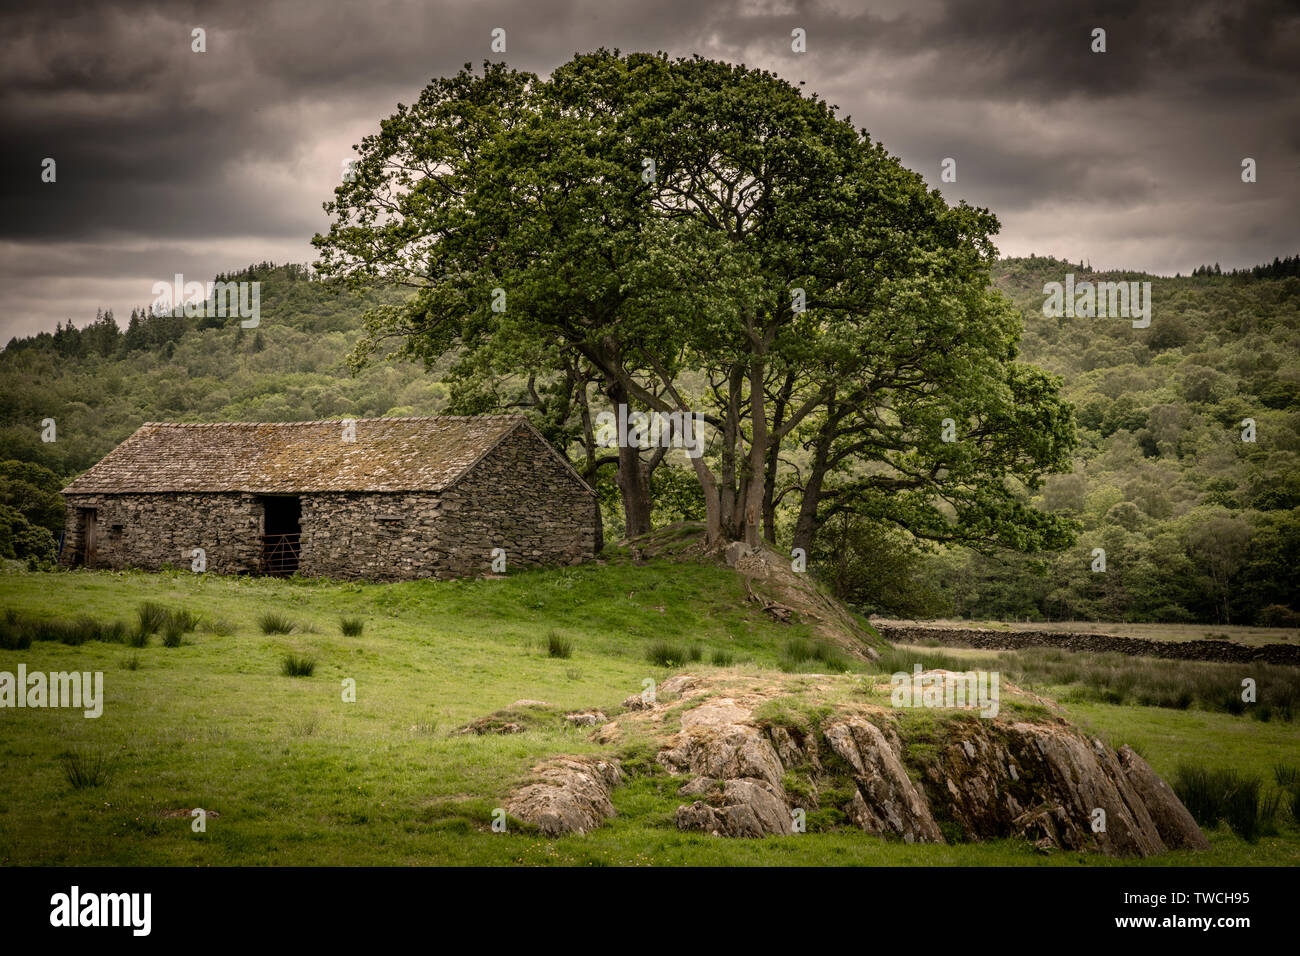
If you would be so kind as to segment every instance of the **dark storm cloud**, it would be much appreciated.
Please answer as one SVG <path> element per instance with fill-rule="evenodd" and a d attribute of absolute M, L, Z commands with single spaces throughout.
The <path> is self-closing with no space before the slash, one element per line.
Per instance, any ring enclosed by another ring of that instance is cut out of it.
<path fill-rule="evenodd" d="M 1244 265 L 1300 250 L 1294 215 L 1300 204 L 1300 13 L 1285 1 L 1049 4 L 1040 0 L 887 0 L 877 3 L 667 0 L 659 3 L 561 2 L 330 3 L 308 0 L 225 0 L 203 3 L 61 3 L 0 14 L 0 340 L 74 317 L 80 325 L 101 305 L 122 313 L 149 300 L 151 284 L 181 271 L 193 280 L 262 259 L 310 261 L 310 236 L 327 225 L 321 209 L 355 143 L 434 77 L 489 58 L 490 29 L 507 29 L 508 63 L 541 73 L 596 46 L 712 56 L 767 68 L 836 104 L 953 201 L 964 199 L 999 213 L 1004 253 L 1038 252 L 1169 273 L 1208 261 Z M 1238 179 L 1242 156 L 1258 159 L 1261 181 L 1248 187 Z M 945 156 L 957 159 L 958 182 L 939 183 L 939 164 Z M 1107 29 L 1107 54 L 1089 52 L 1092 28 Z M 44 157 L 58 161 L 58 183 L 39 182 Z M 790 51 L 790 30 L 807 30 L 808 53 Z M 207 54 L 190 51 L 192 28 L 207 30 Z"/>

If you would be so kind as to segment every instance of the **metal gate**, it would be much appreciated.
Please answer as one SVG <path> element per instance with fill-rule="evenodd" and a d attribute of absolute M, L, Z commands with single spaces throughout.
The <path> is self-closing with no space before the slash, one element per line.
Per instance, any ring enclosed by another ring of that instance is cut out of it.
<path fill-rule="evenodd" d="M 294 574 L 298 570 L 300 554 L 300 532 L 289 534 L 268 534 L 262 536 L 262 573 L 275 576 L 286 576 Z"/>

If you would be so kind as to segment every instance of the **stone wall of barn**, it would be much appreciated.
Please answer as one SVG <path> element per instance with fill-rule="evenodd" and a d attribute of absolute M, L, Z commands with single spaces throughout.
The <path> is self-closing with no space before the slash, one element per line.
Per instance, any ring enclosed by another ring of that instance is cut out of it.
<path fill-rule="evenodd" d="M 99 494 L 66 496 L 65 539 L 59 562 L 66 567 L 81 564 L 84 556 L 82 509 L 95 508 L 97 529 L 96 554 L 91 567 L 115 569 L 136 568 L 157 572 L 165 565 L 190 570 L 195 548 L 204 548 L 208 573 L 256 572 L 259 560 L 262 509 L 253 495 L 234 493 L 154 493 L 150 494 Z"/>
<path fill-rule="evenodd" d="M 437 528 L 441 507 L 436 493 L 355 493 L 315 493 L 301 495 L 301 548 L 298 572 L 303 575 L 345 579 L 402 580 L 429 576 L 446 564 L 446 556 L 439 544 Z"/>
<path fill-rule="evenodd" d="M 592 558 L 599 547 L 599 516 L 597 502 L 561 460 L 530 431 L 517 428 L 458 483 L 442 493 L 443 525 L 439 535 L 448 552 L 450 577 L 491 571 L 491 549 L 498 546 L 506 551 L 507 568 L 576 563 Z"/>
<path fill-rule="evenodd" d="M 531 430 L 520 428 L 507 437 L 458 483 L 443 492 L 381 493 L 377 492 L 303 493 L 301 499 L 300 575 L 369 580 L 402 580 L 427 577 L 452 578 L 491 572 L 494 548 L 504 549 L 507 568 L 576 563 L 593 557 L 599 546 L 599 517 L 595 499 Z M 94 568 L 159 570 L 165 564 L 188 569 L 194 547 L 205 548 L 208 573 L 258 573 L 264 510 L 258 496 L 242 493 L 68 494 L 65 544 L 60 560 L 66 566 L 80 563 L 84 548 L 80 510 L 97 508 L 98 544 Z"/>
<path fill-rule="evenodd" d="M 522 428 L 504 440 L 452 488 L 437 493 L 319 493 L 302 495 L 300 574 L 372 580 L 401 580 L 426 577 L 451 578 L 491 572 L 493 548 L 504 549 L 507 568 L 574 563 L 591 558 L 597 550 L 598 513 L 595 500 L 532 433 Z"/>

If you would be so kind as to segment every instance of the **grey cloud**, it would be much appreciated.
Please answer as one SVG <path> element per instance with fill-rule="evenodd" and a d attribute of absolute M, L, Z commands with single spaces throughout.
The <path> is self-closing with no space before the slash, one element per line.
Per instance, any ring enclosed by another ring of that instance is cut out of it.
<path fill-rule="evenodd" d="M 752 0 L 618 4 L 606 0 L 325 3 L 293 0 L 86 2 L 0 11 L 0 341 L 74 317 L 81 324 L 101 305 L 122 314 L 141 301 L 127 290 L 181 270 L 199 276 L 265 259 L 311 260 L 310 235 L 327 225 L 321 210 L 353 145 L 401 102 L 412 102 L 430 79 L 491 58 L 489 30 L 507 29 L 508 63 L 542 73 L 595 46 L 715 56 L 765 67 L 826 97 L 948 197 L 990 207 L 1003 221 L 1002 250 L 1124 260 L 1107 264 L 1173 272 L 1207 261 L 1244 266 L 1300 249 L 1293 221 L 1300 193 L 1300 11 L 1283 0 L 1048 3 L 1037 0 L 894 0 L 870 5 Z M 1238 182 L 1238 163 L 1247 154 L 1260 160 L 1260 181 L 1249 188 Z M 958 159 L 958 183 L 939 184 L 938 163 L 946 155 Z M 1108 29 L 1108 53 L 1089 53 L 1089 31 L 1096 25 Z M 808 30 L 809 53 L 792 54 L 788 34 L 795 25 Z M 196 25 L 208 30 L 208 54 L 191 53 L 189 30 Z M 40 161 L 49 155 L 58 161 L 58 183 L 40 183 Z"/>

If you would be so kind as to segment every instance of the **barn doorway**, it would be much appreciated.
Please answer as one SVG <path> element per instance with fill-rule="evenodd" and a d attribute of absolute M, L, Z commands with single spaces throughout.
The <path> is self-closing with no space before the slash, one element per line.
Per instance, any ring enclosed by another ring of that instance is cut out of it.
<path fill-rule="evenodd" d="M 261 557 L 262 573 L 275 576 L 290 576 L 298 570 L 300 555 L 300 536 L 301 502 L 298 496 L 265 496 L 260 499 L 264 514 Z"/>
<path fill-rule="evenodd" d="M 97 557 L 98 530 L 97 509 L 91 508 L 81 508 L 79 512 L 79 520 L 82 543 L 81 563 L 86 567 L 93 567 Z"/>

